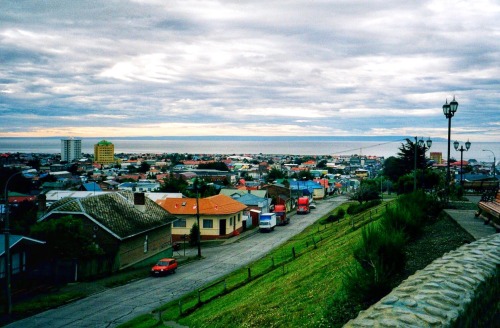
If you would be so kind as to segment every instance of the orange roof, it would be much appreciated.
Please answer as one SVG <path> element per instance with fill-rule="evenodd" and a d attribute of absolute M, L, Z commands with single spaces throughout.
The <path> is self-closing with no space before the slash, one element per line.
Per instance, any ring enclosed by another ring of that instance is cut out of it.
<path fill-rule="evenodd" d="M 247 206 L 225 195 L 220 194 L 213 196 L 199 199 L 199 215 L 224 215 L 237 213 L 247 208 Z M 161 199 L 156 201 L 160 206 L 173 215 L 196 215 L 196 198 L 167 198 L 165 199 Z"/>

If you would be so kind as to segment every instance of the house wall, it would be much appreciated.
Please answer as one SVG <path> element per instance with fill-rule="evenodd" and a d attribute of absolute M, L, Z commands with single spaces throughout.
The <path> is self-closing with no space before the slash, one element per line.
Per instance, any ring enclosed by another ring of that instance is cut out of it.
<path fill-rule="evenodd" d="M 172 232 L 170 224 L 152 231 L 121 241 L 115 237 L 84 215 L 78 214 L 71 214 L 71 215 L 82 219 L 84 230 L 90 233 L 95 242 L 106 254 L 115 256 L 115 262 L 112 271 L 116 271 L 153 256 L 170 248 L 172 244 L 171 232 Z M 52 214 L 49 219 L 64 217 L 70 214 Z M 144 244 L 146 234 L 148 237 L 147 252 L 144 252 Z"/>
<path fill-rule="evenodd" d="M 138 235 L 123 241 L 120 245 L 117 257 L 119 265 L 119 269 L 123 269 L 136 263 L 152 257 L 157 254 L 164 251 L 172 246 L 171 230 L 170 225 Z"/>
<path fill-rule="evenodd" d="M 228 215 L 224 215 L 210 216 L 200 215 L 200 231 L 202 240 L 209 240 L 230 237 L 236 231 L 241 232 L 243 229 L 243 211 L 241 211 L 236 213 Z M 186 219 L 186 228 L 178 227 L 172 227 L 172 237 L 174 242 L 183 241 L 183 235 L 190 235 L 190 231 L 193 225 L 197 220 L 195 216 L 189 216 L 175 215 L 179 218 Z M 224 219 L 226 220 L 226 235 L 220 235 L 220 220 Z M 213 220 L 213 228 L 203 228 L 203 219 L 208 219 Z M 231 224 L 231 217 L 234 221 L 234 224 Z"/>

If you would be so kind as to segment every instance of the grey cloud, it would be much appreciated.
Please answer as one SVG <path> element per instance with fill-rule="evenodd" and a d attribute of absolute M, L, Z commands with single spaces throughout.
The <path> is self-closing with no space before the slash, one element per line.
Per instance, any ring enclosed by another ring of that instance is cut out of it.
<path fill-rule="evenodd" d="M 390 130 L 395 135 L 411 121 L 416 129 L 426 128 L 442 134 L 446 123 L 440 108 L 446 98 L 456 94 L 461 105 L 453 124 L 473 132 L 483 125 L 498 125 L 500 48 L 495 38 L 499 4 L 486 1 L 483 8 L 460 2 L 452 11 L 439 2 L 395 1 L 348 2 L 342 1 L 309 2 L 296 0 L 284 3 L 264 1 L 223 2 L 151 1 L 136 2 L 83 1 L 11 2 L 0 15 L 0 118 L 10 123 L 0 131 L 1 135 L 54 128 L 101 126 L 111 125 L 128 129 L 160 123 L 226 124 L 236 127 L 246 124 L 281 126 L 289 124 L 324 132 L 340 126 L 349 134 L 369 133 L 373 128 Z"/>

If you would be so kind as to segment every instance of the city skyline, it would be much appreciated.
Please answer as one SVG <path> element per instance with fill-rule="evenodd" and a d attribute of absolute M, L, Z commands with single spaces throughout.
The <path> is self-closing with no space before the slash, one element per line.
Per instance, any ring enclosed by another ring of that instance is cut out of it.
<path fill-rule="evenodd" d="M 0 137 L 36 137 L 59 136 L 86 138 L 90 137 L 247 135 L 254 136 L 284 136 L 307 135 L 330 136 L 390 136 L 413 135 L 447 138 L 447 122 L 441 106 L 455 96 L 460 105 L 452 123 L 452 140 L 499 142 L 500 138 L 500 46 L 497 41 L 499 33 L 500 5 L 493 1 L 468 2 L 434 1 L 403 3 L 398 1 L 349 3 L 344 1 L 317 2 L 297 1 L 271 3 L 263 1 L 234 2 L 222 1 L 168 1 L 145 0 L 124 2 L 11 2 L 0 4 L 0 50 L 2 61 L 0 68 Z"/>

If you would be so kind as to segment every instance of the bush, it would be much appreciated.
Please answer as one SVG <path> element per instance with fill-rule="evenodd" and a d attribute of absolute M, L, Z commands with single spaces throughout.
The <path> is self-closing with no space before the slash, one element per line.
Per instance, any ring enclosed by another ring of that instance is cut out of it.
<path fill-rule="evenodd" d="M 381 204 L 383 200 L 377 199 L 379 200 L 374 200 L 359 204 L 351 204 L 347 209 L 347 213 L 351 215 L 357 214 L 362 212 L 372 207 L 374 207 Z"/>
<path fill-rule="evenodd" d="M 345 216 L 345 211 L 343 208 L 339 208 L 336 214 L 330 215 L 326 218 L 321 221 L 321 224 L 324 224 L 333 222 L 337 222 L 344 218 Z"/>
<path fill-rule="evenodd" d="M 198 246 L 198 240 L 199 228 L 197 223 L 195 222 L 192 227 L 190 231 L 190 235 L 189 242 L 190 246 Z"/>
<path fill-rule="evenodd" d="M 402 230 L 394 229 L 386 229 L 374 224 L 370 224 L 363 228 L 362 233 L 362 242 L 360 242 L 354 251 L 354 257 L 362 267 L 365 273 L 360 276 L 368 286 L 369 297 L 380 297 L 386 293 L 388 288 L 390 289 L 389 283 L 394 275 L 403 269 L 405 262 L 404 246 L 406 242 L 406 236 Z M 361 285 L 358 280 L 355 285 Z"/>
<path fill-rule="evenodd" d="M 396 208 L 388 208 L 384 216 L 380 222 L 382 226 L 386 229 L 399 230 L 404 232 L 408 237 L 412 238 L 418 236 L 422 230 L 422 226 L 412 213 L 411 211 L 406 208 L 401 206 L 397 206 Z"/>

